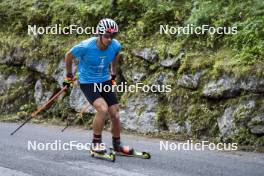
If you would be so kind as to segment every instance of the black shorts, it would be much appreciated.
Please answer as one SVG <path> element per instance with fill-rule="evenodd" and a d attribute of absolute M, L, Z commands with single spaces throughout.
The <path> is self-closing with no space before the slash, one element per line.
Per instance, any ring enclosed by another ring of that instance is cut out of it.
<path fill-rule="evenodd" d="M 86 98 L 89 102 L 89 103 L 93 105 L 94 101 L 98 98 L 103 98 L 106 102 L 108 106 L 109 107 L 113 105 L 118 104 L 117 95 L 116 97 L 116 92 L 113 91 L 112 86 L 111 80 L 106 81 L 101 83 L 96 83 L 80 84 L 80 87 Z"/>

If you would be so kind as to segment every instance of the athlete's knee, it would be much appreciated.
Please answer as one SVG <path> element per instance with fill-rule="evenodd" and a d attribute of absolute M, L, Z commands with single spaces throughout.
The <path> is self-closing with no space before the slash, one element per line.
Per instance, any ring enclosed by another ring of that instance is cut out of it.
<path fill-rule="evenodd" d="M 114 120 L 119 120 L 120 116 L 119 115 L 119 106 L 118 105 L 114 105 L 109 108 L 110 110 L 111 108 L 110 112 L 111 110 L 110 115 L 111 119 Z"/>
<path fill-rule="evenodd" d="M 108 106 L 104 104 L 101 104 L 103 105 L 99 105 L 96 109 L 98 113 L 99 112 L 105 114 L 108 112 Z"/>
<path fill-rule="evenodd" d="M 117 104 L 115 104 L 111 106 L 110 105 L 109 110 L 110 110 L 114 112 L 114 113 L 118 113 L 119 111 L 119 105 Z"/>

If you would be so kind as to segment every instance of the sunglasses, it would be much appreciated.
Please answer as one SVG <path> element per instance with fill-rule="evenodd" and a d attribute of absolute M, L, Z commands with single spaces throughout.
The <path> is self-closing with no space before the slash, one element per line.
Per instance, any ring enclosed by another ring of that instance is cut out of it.
<path fill-rule="evenodd" d="M 115 37 L 115 33 L 106 33 L 102 35 L 104 38 L 109 39 L 109 38 L 113 39 Z"/>

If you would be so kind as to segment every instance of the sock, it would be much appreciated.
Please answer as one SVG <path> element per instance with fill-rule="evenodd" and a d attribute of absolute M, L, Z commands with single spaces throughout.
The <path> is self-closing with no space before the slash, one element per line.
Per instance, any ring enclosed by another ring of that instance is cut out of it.
<path fill-rule="evenodd" d="M 113 147 L 117 147 L 121 144 L 120 137 L 112 137 L 112 139 Z"/>
<path fill-rule="evenodd" d="M 102 143 L 102 135 L 99 135 L 93 134 L 93 139 L 92 143 L 96 144 L 97 143 Z"/>

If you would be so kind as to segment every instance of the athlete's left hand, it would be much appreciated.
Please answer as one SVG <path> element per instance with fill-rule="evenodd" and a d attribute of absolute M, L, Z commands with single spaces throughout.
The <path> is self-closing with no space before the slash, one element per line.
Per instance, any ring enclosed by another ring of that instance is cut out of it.
<path fill-rule="evenodd" d="M 112 83 L 112 85 L 116 85 L 116 75 L 112 74 L 111 73 L 111 78 L 110 79 Z"/>

